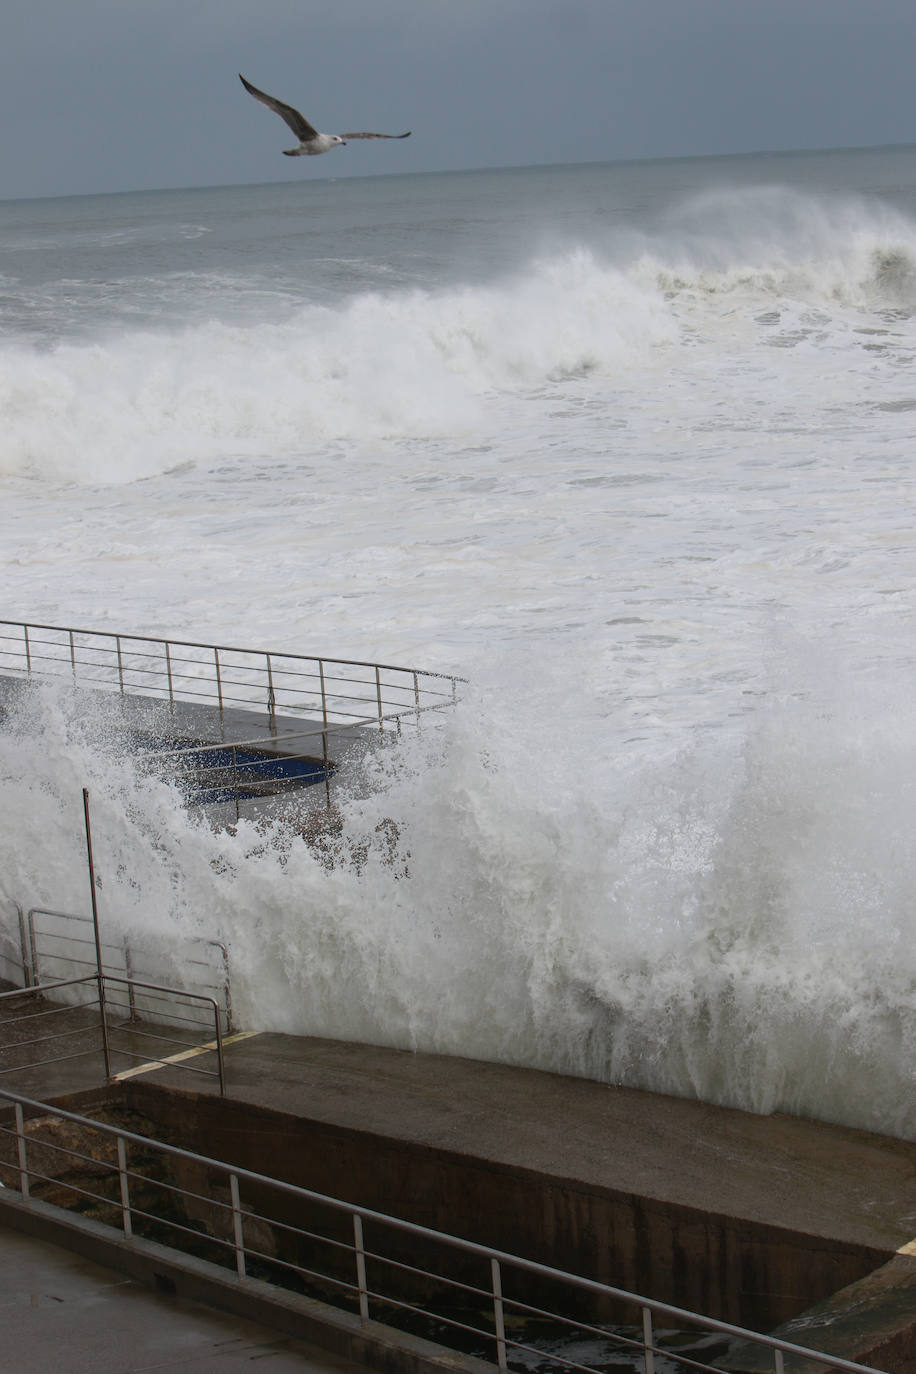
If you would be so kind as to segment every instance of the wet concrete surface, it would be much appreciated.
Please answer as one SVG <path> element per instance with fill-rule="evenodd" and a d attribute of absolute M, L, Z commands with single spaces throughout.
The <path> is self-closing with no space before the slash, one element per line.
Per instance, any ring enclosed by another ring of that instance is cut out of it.
<path fill-rule="evenodd" d="M 0 1226 L 0 1326 L 2 1330 L 3 1367 L 21 1374 L 44 1374 L 53 1368 L 71 1374 L 139 1374 L 143 1371 L 180 1369 L 185 1374 L 229 1374 L 254 1367 L 275 1374 L 355 1374 L 357 1367 L 304 1343 L 248 1321 L 173 1296 L 157 1293 L 122 1275 L 47 1242 Z"/>
<path fill-rule="evenodd" d="M 235 1100 L 316 1121 L 585 1184 L 803 1232 L 810 1235 L 893 1252 L 916 1237 L 916 1144 L 849 1128 L 777 1115 L 765 1116 L 511 1066 L 322 1039 L 266 1033 L 232 1043 L 226 1050 L 228 1095 Z M 148 1081 L 187 1090 L 190 1084 L 175 1070 L 154 1070 Z"/>

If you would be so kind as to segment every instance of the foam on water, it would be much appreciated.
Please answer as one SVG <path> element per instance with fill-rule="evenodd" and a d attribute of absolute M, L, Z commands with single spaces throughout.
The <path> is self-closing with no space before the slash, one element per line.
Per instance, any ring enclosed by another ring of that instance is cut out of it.
<path fill-rule="evenodd" d="M 203 288 L 184 322 L 104 322 L 30 344 L 8 333 L 0 371 L 1 546 L 10 615 L 466 671 L 472 694 L 444 727 L 375 757 L 370 778 L 341 779 L 339 836 L 316 852 L 289 825 L 220 834 L 186 816 L 166 785 L 139 776 L 118 732 L 49 689 L 20 704 L 5 732 L 0 802 L 9 821 L 0 892 L 24 904 L 87 911 L 80 788 L 91 790 L 104 917 L 168 950 L 179 933 L 218 936 L 230 944 L 235 1004 L 243 1024 L 501 1059 L 767 1111 L 784 1110 L 914 1137 L 914 755 L 911 473 L 916 225 L 885 205 L 766 187 L 704 191 L 659 219 L 562 236 L 483 279 L 343 292 L 324 304 L 285 285 L 282 310 L 250 273 L 232 310 Z"/>
<path fill-rule="evenodd" d="M 302 305 L 281 322 L 208 320 L 176 329 L 122 329 L 45 348 L 7 342 L 0 357 L 0 405 L 5 421 L 0 441 L 0 474 L 86 482 L 134 481 L 186 462 L 211 462 L 232 453 L 309 454 L 331 439 L 366 442 L 437 437 L 470 439 L 504 420 L 498 402 L 592 375 L 596 400 L 606 400 L 606 385 L 640 384 L 646 369 L 656 372 L 679 365 L 684 348 L 699 349 L 718 367 L 725 348 L 737 347 L 753 367 L 761 330 L 780 324 L 779 339 L 832 352 L 847 345 L 863 310 L 908 309 L 916 302 L 916 228 L 901 216 L 851 203 L 830 207 L 783 190 L 763 188 L 754 193 L 710 193 L 679 208 L 676 222 L 654 236 L 626 234 L 604 248 L 568 248 L 487 286 L 361 294 L 335 307 Z"/>
<path fill-rule="evenodd" d="M 87 910 L 80 788 L 90 786 L 103 920 L 157 948 L 169 973 L 169 945 L 192 934 L 228 942 L 233 971 L 233 1002 L 243 1025 L 514 1062 L 753 1109 L 789 1111 L 914 1138 L 914 939 L 916 709 L 869 690 L 824 690 L 817 701 L 773 697 L 730 730 L 652 762 L 625 746 L 607 721 L 559 697 L 560 682 L 527 707 L 576 707 L 576 729 L 539 729 L 540 716 L 470 702 L 443 730 L 384 752 L 369 763 L 370 778 L 344 780 L 339 796 L 343 830 L 316 851 L 291 826 L 242 823 L 233 837 L 184 816 L 170 788 L 137 776 L 116 733 L 55 692 L 38 693 L 14 722 L 0 800 L 13 828 L 2 888 L 54 909 Z M 35 832 L 42 834 L 42 863 L 35 865 Z"/>

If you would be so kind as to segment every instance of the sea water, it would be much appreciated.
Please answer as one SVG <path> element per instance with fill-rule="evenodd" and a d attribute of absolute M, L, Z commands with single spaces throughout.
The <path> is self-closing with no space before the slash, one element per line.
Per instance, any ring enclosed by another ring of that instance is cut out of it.
<path fill-rule="evenodd" d="M 330 157 L 295 183 L 0 203 L 0 553 L 4 618 L 387 662 L 466 676 L 459 710 L 340 780 L 337 850 L 318 853 L 284 824 L 218 832 L 186 813 L 172 788 L 142 777 L 108 723 L 91 720 L 60 686 L 34 692 L 8 715 L 0 744 L 3 921 L 21 905 L 88 910 L 80 788 L 91 788 L 103 922 L 160 942 L 163 966 L 188 933 L 229 944 L 235 1006 L 242 1024 L 526 1064 L 761 1111 L 785 1111 L 915 1138 L 916 795 L 913 471 L 916 439 L 916 148 L 903 148 L 335 180 Z"/>

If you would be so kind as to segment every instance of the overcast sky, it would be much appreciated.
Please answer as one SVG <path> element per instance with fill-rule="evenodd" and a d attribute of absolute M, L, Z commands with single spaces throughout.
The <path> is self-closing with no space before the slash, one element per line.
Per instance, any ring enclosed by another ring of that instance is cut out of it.
<path fill-rule="evenodd" d="M 0 82 L 0 197 L 276 181 L 291 178 L 916 142 L 916 0 L 320 0 L 27 0 L 3 0 Z M 285 159 L 291 135 L 279 119 L 245 94 L 238 73 L 297 107 L 321 130 L 373 129 L 414 134 L 403 142 L 352 144 L 318 159 Z"/>

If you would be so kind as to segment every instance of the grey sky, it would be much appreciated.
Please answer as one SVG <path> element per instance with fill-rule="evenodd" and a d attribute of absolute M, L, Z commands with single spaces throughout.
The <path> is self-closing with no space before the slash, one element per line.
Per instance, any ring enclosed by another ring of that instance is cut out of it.
<path fill-rule="evenodd" d="M 243 0 L 5 0 L 0 66 L 0 198 L 556 162 L 916 142 L 916 4 L 911 0 L 564 0 Z M 297 107 L 320 129 L 414 130 L 403 143 L 354 144 L 318 159 L 285 159 L 291 136 L 279 119 L 245 95 L 236 72 Z"/>

